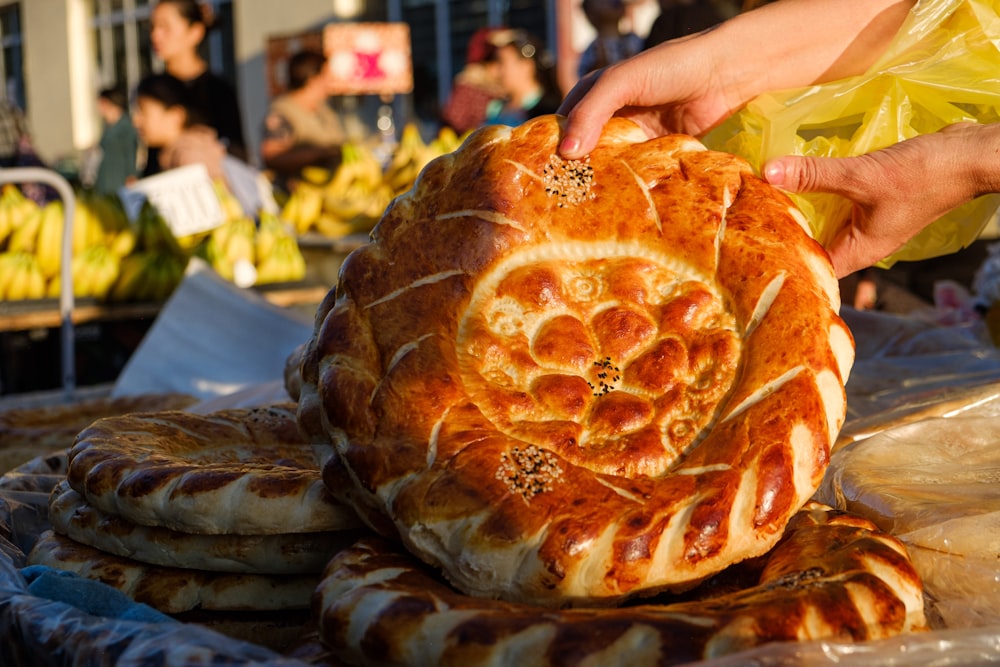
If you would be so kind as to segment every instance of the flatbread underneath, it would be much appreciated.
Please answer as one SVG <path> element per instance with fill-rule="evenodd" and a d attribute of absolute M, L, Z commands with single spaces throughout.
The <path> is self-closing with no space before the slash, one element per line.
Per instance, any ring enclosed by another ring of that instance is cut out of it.
<path fill-rule="evenodd" d="M 43 565 L 100 581 L 124 593 L 135 601 L 147 604 L 165 613 L 172 614 L 198 609 L 221 611 L 268 611 L 302 609 L 308 608 L 311 596 L 319 580 L 318 575 L 261 575 L 218 573 L 187 569 L 160 567 L 105 553 L 47 530 L 39 538 L 28 557 L 28 565 Z"/>
<path fill-rule="evenodd" d="M 55 532 L 105 552 L 154 565 L 234 573 L 265 574 L 304 574 L 321 572 L 331 555 L 348 546 L 360 536 L 356 530 L 264 535 L 198 535 L 135 524 L 119 516 L 106 513 L 90 505 L 64 480 L 54 490 L 49 502 L 49 519 Z"/>

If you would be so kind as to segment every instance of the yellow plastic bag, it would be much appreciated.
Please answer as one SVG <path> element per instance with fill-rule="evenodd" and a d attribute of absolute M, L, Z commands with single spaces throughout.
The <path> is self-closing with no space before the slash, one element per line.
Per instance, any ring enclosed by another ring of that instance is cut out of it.
<path fill-rule="evenodd" d="M 758 170 L 767 159 L 790 154 L 837 157 L 860 155 L 961 121 L 1000 122 L 1000 0 L 919 0 L 884 54 L 865 74 L 814 86 L 765 94 L 755 99 L 704 138 L 707 146 L 744 156 Z M 880 265 L 886 267 L 898 260 L 917 260 L 954 252 L 975 240 L 1000 204 L 1000 195 L 990 195 L 966 204 L 933 223 Z M 827 244 L 850 216 L 851 202 L 829 193 L 792 196 L 809 219 L 814 236 L 822 243 Z"/>

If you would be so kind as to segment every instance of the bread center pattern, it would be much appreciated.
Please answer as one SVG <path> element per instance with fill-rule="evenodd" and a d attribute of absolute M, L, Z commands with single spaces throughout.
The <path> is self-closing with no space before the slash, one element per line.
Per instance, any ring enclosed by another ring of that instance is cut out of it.
<path fill-rule="evenodd" d="M 710 429 L 736 377 L 742 346 L 734 320 L 713 282 L 676 259 L 660 255 L 640 245 L 621 242 L 560 242 L 528 248 L 509 255 L 479 280 L 459 324 L 457 349 L 463 380 L 472 400 L 500 432 L 597 472 L 621 476 L 662 475 Z M 510 469 L 516 456 L 503 463 Z"/>

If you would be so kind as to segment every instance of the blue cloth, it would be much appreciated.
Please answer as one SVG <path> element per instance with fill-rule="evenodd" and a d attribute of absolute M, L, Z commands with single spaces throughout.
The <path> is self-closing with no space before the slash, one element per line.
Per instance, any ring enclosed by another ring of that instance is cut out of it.
<path fill-rule="evenodd" d="M 176 620 L 143 603 L 137 603 L 123 593 L 99 581 L 86 578 L 71 572 L 56 569 L 41 565 L 33 565 L 21 569 L 21 573 L 28 583 L 28 591 L 34 596 L 68 604 L 89 614 L 123 620 L 153 623 L 176 622 Z"/>

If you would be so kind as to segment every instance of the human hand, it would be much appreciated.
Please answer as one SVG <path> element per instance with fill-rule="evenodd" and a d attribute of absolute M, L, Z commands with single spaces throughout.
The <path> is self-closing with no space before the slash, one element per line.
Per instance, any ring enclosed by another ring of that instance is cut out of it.
<path fill-rule="evenodd" d="M 1000 190 L 1000 124 L 984 125 L 961 123 L 949 126 L 938 132 L 918 136 L 878 151 L 856 157 L 830 158 L 787 156 L 771 160 L 764 166 L 763 175 L 773 185 L 794 193 L 825 192 L 843 196 L 853 202 L 851 217 L 827 246 L 838 278 L 869 266 L 893 253 L 924 228 L 953 209 L 979 196 Z"/>
<path fill-rule="evenodd" d="M 593 149 L 606 122 L 613 116 L 625 117 L 633 121 L 651 137 L 677 132 L 700 135 L 717 125 L 746 101 L 738 92 L 739 86 L 726 84 L 724 68 L 718 67 L 710 50 L 699 47 L 706 32 L 686 39 L 667 42 L 625 61 L 592 73 L 581 79 L 565 98 L 558 112 L 567 116 L 567 128 L 558 151 L 568 159 L 580 158 Z"/>
<path fill-rule="evenodd" d="M 595 147 L 604 124 L 614 115 L 633 119 L 651 138 L 675 131 L 700 136 L 759 94 L 838 79 L 865 71 L 885 48 L 906 17 L 915 0 L 782 0 L 742 13 L 707 31 L 667 42 L 582 79 L 569 93 L 557 112 L 567 116 L 566 129 L 558 150 L 565 159 L 580 159 Z"/>

